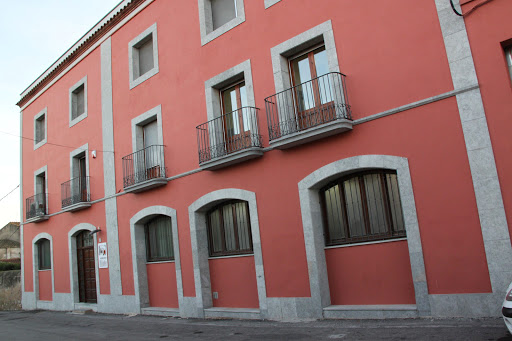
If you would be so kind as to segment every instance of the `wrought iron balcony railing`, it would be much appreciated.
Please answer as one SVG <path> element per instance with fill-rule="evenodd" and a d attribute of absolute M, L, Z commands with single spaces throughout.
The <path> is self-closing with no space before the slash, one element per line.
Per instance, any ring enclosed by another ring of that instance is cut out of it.
<path fill-rule="evenodd" d="M 123 170 L 123 186 L 126 188 L 150 180 L 160 178 L 166 178 L 166 168 L 164 164 L 164 145 L 152 145 L 122 158 Z"/>
<path fill-rule="evenodd" d="M 86 176 L 82 177 L 77 177 L 70 180 L 61 184 L 61 196 L 62 208 L 64 208 L 76 204 L 81 203 L 85 203 L 90 202 L 89 177 Z"/>
<path fill-rule="evenodd" d="M 348 97 L 345 84 L 345 75 L 337 72 L 331 72 L 273 95 L 266 98 L 265 103 L 270 141 L 329 122 L 341 119 L 351 120 L 351 109 L 348 101 Z"/>
<path fill-rule="evenodd" d="M 211 120 L 196 127 L 197 132 L 199 159 L 199 164 L 239 151 L 253 147 L 262 147 L 262 138 L 259 131 L 258 118 L 257 114 L 260 109 L 253 107 L 243 107 L 236 110 Z"/>
<path fill-rule="evenodd" d="M 46 194 L 44 193 L 40 193 L 26 199 L 26 220 L 46 215 L 47 213 L 46 206 Z"/>

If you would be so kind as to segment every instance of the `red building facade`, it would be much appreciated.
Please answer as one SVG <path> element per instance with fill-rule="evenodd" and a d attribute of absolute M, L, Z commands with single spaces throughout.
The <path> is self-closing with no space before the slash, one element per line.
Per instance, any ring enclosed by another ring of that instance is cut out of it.
<path fill-rule="evenodd" d="M 21 134 L 35 141 L 22 140 L 22 185 L 23 307 L 61 310 L 90 309 L 102 312 L 158 314 L 187 317 L 232 317 L 277 319 L 442 316 L 497 316 L 504 291 L 512 279 L 510 231 L 512 196 L 506 175 L 512 171 L 507 154 L 512 145 L 506 130 L 512 121 L 511 52 L 512 26 L 505 16 L 512 8 L 507 0 L 471 1 L 451 7 L 449 0 L 391 1 L 368 4 L 346 1 L 205 0 L 191 1 L 135 0 L 122 2 L 21 94 Z"/>

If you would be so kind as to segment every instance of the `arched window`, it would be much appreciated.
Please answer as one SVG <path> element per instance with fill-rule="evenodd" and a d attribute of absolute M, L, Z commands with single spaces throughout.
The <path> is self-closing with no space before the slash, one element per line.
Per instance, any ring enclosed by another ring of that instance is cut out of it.
<path fill-rule="evenodd" d="M 209 253 L 211 257 L 228 255 L 251 254 L 253 253 L 251 230 L 248 204 L 244 201 L 231 201 L 220 204 L 207 213 L 208 229 Z"/>
<path fill-rule="evenodd" d="M 51 268 L 51 255 L 50 240 L 44 238 L 37 241 L 38 259 L 38 270 L 50 270 Z"/>
<path fill-rule="evenodd" d="M 320 191 L 323 213 L 325 238 L 326 246 L 340 245 L 360 242 L 398 238 L 406 236 L 396 172 L 384 170 L 376 170 L 348 175 L 327 185 Z"/>
<path fill-rule="evenodd" d="M 166 216 L 158 216 L 148 221 L 145 225 L 146 247 L 147 262 L 168 261 L 174 260 L 174 255 L 172 231 L 171 218 Z"/>

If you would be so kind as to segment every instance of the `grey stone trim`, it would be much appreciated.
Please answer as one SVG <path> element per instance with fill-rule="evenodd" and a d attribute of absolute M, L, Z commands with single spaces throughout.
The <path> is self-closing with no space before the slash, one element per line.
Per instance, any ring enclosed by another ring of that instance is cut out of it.
<path fill-rule="evenodd" d="M 132 131 L 132 146 L 133 152 L 144 149 L 143 138 L 143 126 L 153 121 L 157 120 L 158 140 L 158 145 L 164 145 L 163 137 L 162 118 L 162 109 L 161 105 L 159 105 L 132 119 L 131 123 Z"/>
<path fill-rule="evenodd" d="M 70 152 L 70 180 L 79 176 L 78 164 L 77 159 L 76 159 L 79 155 L 84 154 L 86 161 L 86 176 L 89 176 L 89 151 L 88 142 L 80 147 Z"/>
<path fill-rule="evenodd" d="M 180 317 L 180 314 L 179 309 L 167 308 L 162 308 L 149 307 L 145 308 L 141 308 L 141 313 L 144 315 L 158 316 L 169 317 Z"/>
<path fill-rule="evenodd" d="M 47 233 L 43 232 L 34 237 L 32 241 L 32 249 L 33 271 L 34 299 L 36 300 L 35 305 L 38 306 L 39 304 L 39 279 L 38 275 L 39 269 L 38 248 L 36 244 L 39 240 L 44 239 L 48 239 L 50 242 L 51 264 L 51 269 L 46 271 L 52 271 L 51 277 L 52 283 L 52 301 L 47 304 L 52 308 L 53 306 L 53 300 L 55 295 L 54 276 L 55 278 L 54 267 L 54 255 L 53 239 L 51 235 Z"/>
<path fill-rule="evenodd" d="M 159 311 L 166 308 L 161 308 L 149 307 L 149 301 L 148 282 L 146 266 L 146 248 L 144 226 L 145 222 L 156 215 L 163 215 L 171 218 L 171 223 L 173 239 L 174 257 L 179 305 L 180 307 L 179 311 L 183 317 L 186 313 L 181 311 L 184 298 L 181 266 L 177 219 L 177 213 L 175 209 L 163 206 L 151 206 L 143 209 L 136 213 L 130 220 L 130 226 L 134 283 L 135 293 L 135 304 L 139 312 L 146 313 L 150 310 L 145 308 L 151 308 L 151 312 L 155 314 L 155 309 Z"/>
<path fill-rule="evenodd" d="M 155 23 L 152 25 L 143 32 L 129 42 L 128 49 L 129 57 L 129 69 L 130 89 L 132 89 L 150 78 L 155 75 L 159 72 L 158 53 L 157 23 Z M 139 62 L 138 51 L 135 46 L 150 35 L 152 36 L 153 50 L 153 56 L 154 66 L 152 69 L 140 76 L 134 73 L 134 68 L 135 64 Z"/>
<path fill-rule="evenodd" d="M 340 72 L 337 54 L 331 20 L 328 20 L 272 48 L 271 49 L 271 54 L 274 79 L 276 94 L 291 87 L 288 66 L 288 58 L 293 55 L 320 43 L 324 42 L 328 60 L 329 72 Z"/>
<path fill-rule="evenodd" d="M 502 300 L 502 296 L 512 279 L 512 251 L 508 227 L 494 155 L 482 100 L 480 90 L 476 89 L 456 96 L 469 162 L 473 183 L 491 284 L 494 298 L 490 299 L 493 304 Z M 452 12 L 448 5 L 440 1 L 436 0 L 436 4 L 454 88 L 458 89 L 478 82 L 467 33 L 463 17 L 457 16 Z M 459 9 L 460 5 L 455 1 Z"/>
<path fill-rule="evenodd" d="M 318 310 L 312 297 L 268 297 L 267 302 L 268 312 L 266 318 L 273 320 L 284 321 L 294 321 L 306 319 L 317 319 L 322 317 Z"/>
<path fill-rule="evenodd" d="M 265 8 L 266 9 L 281 1 L 282 0 L 264 0 L 264 4 Z"/>
<path fill-rule="evenodd" d="M 256 193 L 240 189 L 223 189 L 208 193 L 195 201 L 189 206 L 189 217 L 191 236 L 191 241 L 194 270 L 194 276 L 196 292 L 196 308 L 193 315 L 184 315 L 190 317 L 205 317 L 205 309 L 212 308 L 212 298 L 208 256 L 208 244 L 206 220 L 206 212 L 217 204 L 225 200 L 234 199 L 242 200 L 248 202 L 252 234 L 255 268 L 259 302 L 259 312 L 264 319 L 267 315 L 267 305 L 266 288 L 262 254 L 259 223 L 256 199 Z"/>
<path fill-rule="evenodd" d="M 322 215 L 320 206 L 319 189 L 330 181 L 345 174 L 356 170 L 375 169 L 390 169 L 396 171 L 398 180 L 408 244 L 412 275 L 415 291 L 416 305 L 420 316 L 430 315 L 430 308 L 421 240 L 409 167 L 407 158 L 383 155 L 361 155 L 333 162 L 313 172 L 298 183 L 307 260 L 309 273 L 312 302 L 316 317 L 323 317 L 323 309 L 331 305 L 327 270 L 325 257 L 323 231 L 321 227 Z"/>
<path fill-rule="evenodd" d="M 236 0 L 237 16 L 233 19 L 215 30 L 213 30 L 213 24 L 211 6 L 210 0 L 198 0 L 199 18 L 200 23 L 201 45 L 203 46 L 213 40 L 229 31 L 244 22 L 245 22 L 245 17 L 244 0 Z"/>
<path fill-rule="evenodd" d="M 114 153 L 103 152 L 103 169 L 104 183 L 105 199 L 106 230 L 108 242 L 108 250 L 109 272 L 111 297 L 109 297 L 109 308 L 116 306 L 124 307 L 122 302 L 129 300 L 128 298 L 123 298 L 122 293 L 118 228 L 116 191 L 115 176 L 115 162 Z M 103 151 L 114 151 L 113 110 L 112 83 L 112 68 L 111 45 L 111 40 L 109 37 L 101 46 L 101 91 L 102 113 L 102 129 Z"/>
<path fill-rule="evenodd" d="M 353 125 L 356 125 L 367 122 L 384 117 L 419 107 L 425 105 L 449 98 L 472 90 L 479 89 L 479 85 L 475 83 L 475 84 L 464 87 L 438 95 L 434 96 L 411 103 L 405 105 L 372 115 L 361 118 L 353 121 Z"/>
<path fill-rule="evenodd" d="M 88 104 L 87 80 L 87 76 L 85 76 L 79 81 L 69 89 L 69 127 L 73 126 L 84 119 L 88 116 L 88 107 L 87 102 Z M 73 119 L 72 116 L 73 104 L 72 106 L 73 100 L 73 93 L 79 86 L 84 85 L 84 113 Z"/>
<path fill-rule="evenodd" d="M 247 105 L 251 107 L 255 107 L 255 101 L 254 92 L 250 59 L 249 59 L 205 81 L 205 91 L 207 111 L 207 120 L 209 121 L 217 117 L 221 116 L 220 90 L 237 81 L 245 80 L 247 99 Z"/>
<path fill-rule="evenodd" d="M 260 309 L 236 308 L 227 308 L 211 307 L 213 308 L 208 308 L 204 310 L 205 318 L 224 318 L 245 319 L 261 319 Z"/>
<path fill-rule="evenodd" d="M 503 299 L 505 292 L 500 295 L 497 295 L 492 293 L 470 294 L 444 294 L 430 295 L 429 297 L 433 316 L 444 317 L 478 317 L 501 316 L 501 310 Z"/>
<path fill-rule="evenodd" d="M 349 305 L 344 306 L 332 306 L 324 308 L 324 318 L 343 319 L 363 319 L 369 318 L 373 319 L 406 318 L 414 318 L 418 317 L 418 311 L 416 305 L 355 305 L 357 306 Z"/>
<path fill-rule="evenodd" d="M 34 116 L 34 150 L 38 149 L 38 148 L 47 143 L 48 133 L 48 128 L 47 130 L 48 122 L 47 107 L 44 108 L 44 109 Z M 37 143 L 35 139 L 36 139 L 36 128 L 38 119 L 42 116 L 46 117 L 45 118 L 45 128 L 44 126 L 45 134 L 45 138 L 39 142 Z M 22 136 L 24 135 L 19 135 Z"/>
<path fill-rule="evenodd" d="M 78 273 L 77 253 L 76 242 L 76 235 L 80 232 L 85 230 L 88 231 L 93 231 L 97 229 L 95 226 L 87 223 L 81 223 L 76 225 L 68 231 L 68 251 L 70 282 L 71 296 L 73 304 L 79 303 Z M 93 235 L 94 243 L 94 255 L 96 287 L 97 296 L 98 300 L 98 304 L 100 304 L 100 287 L 98 266 L 97 251 L 97 238 L 98 234 L 97 233 Z"/>

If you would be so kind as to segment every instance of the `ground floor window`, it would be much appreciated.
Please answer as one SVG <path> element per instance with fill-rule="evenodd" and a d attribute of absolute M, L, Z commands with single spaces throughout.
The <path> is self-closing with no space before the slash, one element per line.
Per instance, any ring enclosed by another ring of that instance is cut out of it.
<path fill-rule="evenodd" d="M 244 201 L 231 201 L 220 204 L 207 213 L 208 231 L 209 253 L 211 257 L 219 256 L 245 254 L 249 254 L 253 253 L 250 221 L 248 203 Z"/>
<path fill-rule="evenodd" d="M 47 270 L 51 269 L 51 257 L 50 244 L 50 240 L 46 239 L 42 239 L 37 242 L 38 258 L 38 270 Z"/>
<path fill-rule="evenodd" d="M 167 261 L 174 260 L 173 238 L 172 235 L 171 218 L 166 216 L 159 216 L 152 219 L 145 224 L 146 248 L 147 262 Z"/>
<path fill-rule="evenodd" d="M 326 246 L 330 246 L 360 242 L 405 237 L 406 233 L 403 217 L 396 172 L 384 170 L 355 173 L 341 178 L 325 186 L 320 192 L 323 212 L 324 228 Z"/>

